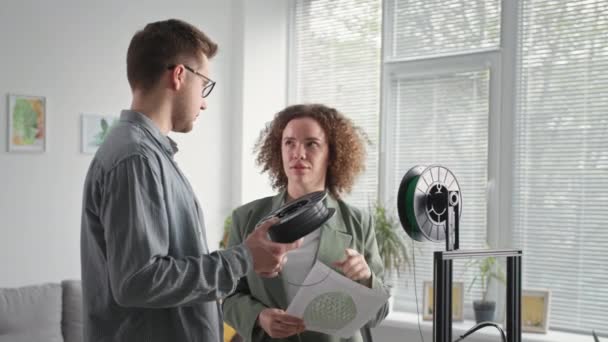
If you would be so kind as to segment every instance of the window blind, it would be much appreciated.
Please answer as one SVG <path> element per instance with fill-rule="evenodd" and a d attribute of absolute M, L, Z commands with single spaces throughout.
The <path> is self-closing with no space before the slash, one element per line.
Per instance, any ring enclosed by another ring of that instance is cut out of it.
<path fill-rule="evenodd" d="M 515 244 L 524 250 L 523 288 L 551 289 L 550 328 L 579 331 L 589 335 L 591 330 L 608 335 L 608 251 L 608 95 L 608 3 L 604 0 L 568 1 L 535 0 L 522 2 L 519 29 L 517 107 L 515 121 L 514 154 L 513 221 Z"/>
<path fill-rule="evenodd" d="M 395 0 L 390 2 L 391 8 L 388 12 L 391 16 L 393 38 L 390 43 L 391 59 L 400 59 L 417 58 L 435 55 L 449 55 L 476 50 L 492 48 L 497 48 L 500 43 L 500 0 L 467 1 L 457 0 Z"/>
<path fill-rule="evenodd" d="M 392 146 L 389 155 L 394 161 L 392 170 L 394 182 L 392 186 L 395 198 L 402 177 L 412 166 L 440 164 L 451 170 L 457 178 L 462 191 L 464 211 L 460 223 L 460 249 L 478 249 L 485 248 L 486 234 L 486 195 L 489 109 L 489 69 L 468 72 L 457 72 L 430 76 L 410 78 L 395 78 L 392 82 L 390 92 L 391 102 L 389 112 L 394 115 L 394 124 L 389 132 Z M 414 287 L 413 274 L 402 271 L 402 277 L 393 279 L 395 290 L 395 310 L 416 312 L 416 298 L 413 288 L 417 289 L 418 306 L 422 305 L 423 281 L 433 281 L 433 251 L 445 250 L 445 242 L 437 243 L 416 243 L 416 286 Z M 463 281 L 465 290 L 474 276 L 472 268 L 465 272 L 464 263 L 456 262 L 454 266 L 454 281 Z M 475 286 L 471 291 L 465 294 L 465 305 L 469 306 L 473 299 L 481 298 L 479 286 Z"/>
<path fill-rule="evenodd" d="M 385 63 L 391 63 L 390 84 L 388 91 L 389 104 L 385 112 L 388 117 L 387 175 L 391 181 L 392 199 L 396 198 L 396 192 L 402 177 L 412 166 L 439 164 L 449 168 L 458 179 L 462 191 L 464 211 L 461 220 L 460 245 L 462 249 L 478 249 L 486 247 L 487 233 L 487 210 L 486 197 L 488 177 L 488 155 L 490 104 L 490 72 L 488 66 L 481 62 L 474 70 L 462 71 L 453 62 L 458 55 L 475 53 L 481 50 L 496 50 L 500 48 L 501 0 L 466 1 L 454 0 L 387 0 L 385 6 L 389 22 L 385 25 L 388 41 L 384 43 L 387 49 Z M 416 243 L 416 263 L 415 274 L 401 271 L 402 277 L 394 278 L 394 310 L 414 312 L 422 306 L 423 282 L 433 280 L 433 251 L 445 249 L 445 243 Z M 454 267 L 454 281 L 464 282 L 465 290 L 475 276 L 473 267 L 465 271 L 464 262 L 455 262 Z M 472 318 L 471 302 L 482 297 L 478 282 L 465 295 L 465 318 Z M 423 61 L 430 67 L 426 70 L 407 68 L 410 62 Z M 399 72 L 401 66 L 406 67 L 407 72 Z M 417 74 L 407 74 L 412 70 Z"/>
<path fill-rule="evenodd" d="M 380 88 L 381 0 L 296 0 L 293 33 L 293 66 L 292 73 L 295 91 L 293 103 L 322 103 L 337 109 L 365 131 L 371 143 L 367 148 L 366 170 L 358 178 L 351 194 L 345 198 L 351 204 L 366 210 L 377 197 L 378 175 L 378 139 Z"/>

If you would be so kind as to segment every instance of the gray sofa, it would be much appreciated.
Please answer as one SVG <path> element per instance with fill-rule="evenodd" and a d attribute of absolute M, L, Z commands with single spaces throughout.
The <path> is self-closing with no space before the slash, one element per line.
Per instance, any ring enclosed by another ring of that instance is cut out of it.
<path fill-rule="evenodd" d="M 0 288 L 0 342 L 82 342 L 82 297 L 81 282 L 77 280 L 65 280 L 60 283 L 51 283 L 14 288 Z"/>

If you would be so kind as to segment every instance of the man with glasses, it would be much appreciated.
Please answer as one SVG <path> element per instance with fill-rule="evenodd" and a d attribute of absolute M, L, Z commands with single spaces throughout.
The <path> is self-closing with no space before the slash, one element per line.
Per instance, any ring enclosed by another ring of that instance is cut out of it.
<path fill-rule="evenodd" d="M 205 98 L 210 94 L 214 87 L 216 83 L 217 82 L 213 81 L 206 76 L 185 65 L 184 64 L 184 68 L 189 71 L 202 78 L 204 82 L 202 93 L 202 97 Z M 172 65 L 168 66 L 169 70 L 173 69 L 178 65 Z"/>
<path fill-rule="evenodd" d="M 206 99 L 216 84 L 209 77 L 209 59 L 215 55 L 218 47 L 204 33 L 187 23 L 177 20 L 168 20 L 149 24 L 132 38 L 127 54 L 127 74 L 133 97 L 131 109 L 123 111 L 119 122 L 111 131 L 91 162 L 85 182 L 82 211 L 81 244 L 84 341 L 222 341 L 223 322 L 218 300 L 234 291 L 239 280 L 251 270 L 265 276 L 275 276 L 281 268 L 286 252 L 299 246 L 300 242 L 289 244 L 277 244 L 268 240 L 267 231 L 274 221 L 266 221 L 239 246 L 210 254 L 207 246 L 202 211 L 190 184 L 172 158 L 178 150 L 176 143 L 166 135 L 170 132 L 190 132 L 200 111 L 207 108 Z"/>

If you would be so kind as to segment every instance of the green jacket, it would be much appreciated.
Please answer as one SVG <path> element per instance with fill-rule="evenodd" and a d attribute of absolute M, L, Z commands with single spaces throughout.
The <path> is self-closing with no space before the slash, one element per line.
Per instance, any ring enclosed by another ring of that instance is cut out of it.
<path fill-rule="evenodd" d="M 284 339 L 271 339 L 256 322 L 259 314 L 264 308 L 278 308 L 286 310 L 288 306 L 283 281 L 280 275 L 274 278 L 263 278 L 251 271 L 247 276 L 241 279 L 235 292 L 223 301 L 224 320 L 230 324 L 247 341 L 257 342 L 270 341 L 319 342 L 362 341 L 360 333 L 349 339 L 342 339 L 338 337 L 310 331 Z M 346 248 L 352 248 L 363 254 L 372 272 L 372 288 L 385 290 L 381 280 L 383 273 L 382 261 L 379 255 L 371 216 L 328 195 L 326 202 L 327 207 L 336 209 L 336 213 L 321 227 L 321 235 L 317 259 L 333 268 L 332 263 L 344 258 Z M 258 222 L 268 214 L 282 205 L 285 193 L 283 192 L 273 197 L 268 197 L 251 202 L 236 209 L 232 216 L 232 225 L 228 246 L 240 245 L 254 229 Z M 366 326 L 374 327 L 385 318 L 389 310 L 387 302 Z"/>

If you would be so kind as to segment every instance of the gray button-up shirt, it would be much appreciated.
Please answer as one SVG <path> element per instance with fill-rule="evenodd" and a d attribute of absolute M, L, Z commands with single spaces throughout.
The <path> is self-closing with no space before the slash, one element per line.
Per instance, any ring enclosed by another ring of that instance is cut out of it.
<path fill-rule="evenodd" d="M 84 340 L 89 342 L 108 341 L 193 341 L 218 342 L 223 340 L 223 322 L 218 299 L 227 296 L 235 289 L 239 279 L 252 268 L 251 254 L 244 245 L 209 254 L 205 236 L 202 211 L 191 187 L 173 159 L 177 149 L 176 144 L 162 133 L 148 117 L 133 111 L 123 111 L 119 122 L 111 131 L 92 161 L 85 181 L 82 214 L 81 237 L 81 257 L 84 319 Z"/>

